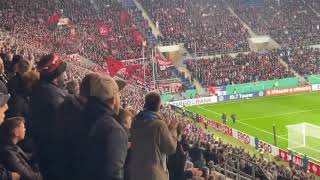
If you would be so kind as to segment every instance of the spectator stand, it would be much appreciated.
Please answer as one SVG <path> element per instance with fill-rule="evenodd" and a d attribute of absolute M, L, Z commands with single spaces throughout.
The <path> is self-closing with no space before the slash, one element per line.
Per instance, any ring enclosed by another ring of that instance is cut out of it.
<path fill-rule="evenodd" d="M 163 43 L 160 45 L 172 45 L 181 43 L 185 44 L 190 53 L 194 53 L 194 46 L 198 46 L 197 54 L 221 54 L 233 52 L 244 52 L 249 50 L 247 39 L 249 35 L 246 29 L 242 25 L 239 19 L 231 15 L 224 2 L 219 0 L 213 1 L 211 2 L 203 0 L 199 1 L 176 1 L 174 2 L 166 0 L 155 1 L 153 2 L 146 0 L 141 0 L 140 2 L 153 20 L 159 27 L 164 37 L 158 39 Z"/>

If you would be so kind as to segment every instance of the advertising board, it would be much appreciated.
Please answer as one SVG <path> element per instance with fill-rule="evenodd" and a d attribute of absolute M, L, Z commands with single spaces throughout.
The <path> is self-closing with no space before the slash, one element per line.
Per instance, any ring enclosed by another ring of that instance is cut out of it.
<path fill-rule="evenodd" d="M 304 86 L 300 86 L 292 88 L 275 89 L 271 90 L 267 90 L 265 93 L 266 96 L 275 96 L 291 94 L 299 93 L 304 92 L 310 92 L 312 91 L 312 87 L 310 85 L 306 85 Z"/>
<path fill-rule="evenodd" d="M 229 95 L 219 96 L 218 98 L 218 102 L 220 102 L 232 100 L 247 99 L 255 97 L 260 97 L 264 96 L 264 92 L 263 91 L 259 91 L 259 92 L 250 93 L 242 94 L 237 94 Z"/>
<path fill-rule="evenodd" d="M 207 97 L 201 98 L 191 99 L 179 101 L 171 102 L 169 104 L 179 107 L 181 107 L 197 105 L 205 104 L 214 103 L 218 102 L 217 97 L 218 96 L 210 96 L 212 97 Z"/>

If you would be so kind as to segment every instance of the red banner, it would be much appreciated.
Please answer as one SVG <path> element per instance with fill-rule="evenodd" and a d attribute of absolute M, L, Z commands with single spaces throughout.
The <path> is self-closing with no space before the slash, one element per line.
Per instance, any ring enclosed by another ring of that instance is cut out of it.
<path fill-rule="evenodd" d="M 100 25 L 98 29 L 101 36 L 107 36 L 112 30 L 110 26 L 103 24 L 101 25 Z"/>
<path fill-rule="evenodd" d="M 129 79 L 130 78 L 134 75 L 132 74 L 134 74 L 136 73 L 134 72 L 140 69 L 143 69 L 142 65 L 138 64 L 134 65 L 130 65 L 126 67 L 126 71 Z"/>
<path fill-rule="evenodd" d="M 310 92 L 312 91 L 312 87 L 309 85 L 304 85 L 306 86 L 301 86 L 293 88 L 276 89 L 271 90 L 267 90 L 265 94 L 267 95 L 265 96 L 277 96 L 281 95 L 292 94 L 304 92 Z"/>
<path fill-rule="evenodd" d="M 309 162 L 308 166 L 308 170 L 309 172 L 319 176 L 320 174 L 320 165 L 316 164 L 313 162 Z M 300 158 L 302 157 L 296 155 L 292 155 L 292 161 L 294 165 L 301 167 L 303 167 L 303 158 Z M 287 151 L 279 149 L 279 155 L 281 159 L 287 162 L 290 160 L 289 153 Z"/>
<path fill-rule="evenodd" d="M 48 23 L 49 25 L 58 24 L 61 17 L 61 15 L 59 14 L 55 14 L 51 16 L 50 16 L 48 20 Z"/>
<path fill-rule="evenodd" d="M 114 77 L 118 72 L 119 71 L 124 68 L 125 68 L 125 66 L 122 62 L 117 60 L 113 57 L 108 57 L 106 61 L 107 61 L 108 69 L 110 76 Z"/>
<path fill-rule="evenodd" d="M 162 56 L 158 53 L 155 55 L 156 60 L 157 60 L 161 70 L 164 70 L 168 68 L 173 66 L 173 64 L 171 60 L 168 60 Z"/>
<path fill-rule="evenodd" d="M 214 121 L 208 120 L 208 125 L 215 129 L 216 130 L 220 131 L 225 134 L 231 136 L 233 136 L 233 132 L 231 127 L 228 127 L 228 126 Z"/>

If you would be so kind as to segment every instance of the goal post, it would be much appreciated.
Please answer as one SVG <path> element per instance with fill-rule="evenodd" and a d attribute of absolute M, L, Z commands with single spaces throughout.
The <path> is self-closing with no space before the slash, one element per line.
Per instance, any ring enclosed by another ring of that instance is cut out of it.
<path fill-rule="evenodd" d="M 290 125 L 287 126 L 288 130 L 288 149 L 293 150 L 297 148 L 303 148 L 303 147 L 311 149 L 315 149 L 319 148 L 320 136 L 320 126 L 316 126 L 308 123 L 302 123 L 298 124 Z"/>

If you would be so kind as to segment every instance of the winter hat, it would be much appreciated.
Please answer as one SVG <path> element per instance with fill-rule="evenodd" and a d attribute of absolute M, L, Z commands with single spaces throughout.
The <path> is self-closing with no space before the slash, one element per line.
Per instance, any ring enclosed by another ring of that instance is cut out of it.
<path fill-rule="evenodd" d="M 62 60 L 58 54 L 50 54 L 41 57 L 40 60 L 37 65 L 37 70 L 38 70 L 40 74 L 40 78 L 44 80 L 52 81 L 53 80 L 59 76 L 64 72 L 66 71 L 67 64 L 64 62 Z"/>

